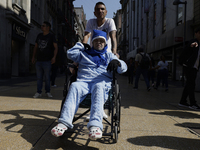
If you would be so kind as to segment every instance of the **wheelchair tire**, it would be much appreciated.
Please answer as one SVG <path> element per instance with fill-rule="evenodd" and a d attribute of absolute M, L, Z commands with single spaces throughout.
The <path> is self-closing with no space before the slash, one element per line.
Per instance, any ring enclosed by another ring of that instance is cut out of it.
<path fill-rule="evenodd" d="M 120 132 L 120 122 L 121 108 L 121 96 L 119 90 L 115 101 L 114 110 L 113 109 L 114 113 L 113 115 L 114 115 L 113 119 L 114 117 L 113 132 L 114 136 L 113 137 L 113 142 L 116 143 L 117 143 L 118 139 L 118 135 Z"/>
<path fill-rule="evenodd" d="M 115 125 L 114 128 L 114 142 L 117 143 L 118 139 L 118 125 Z"/>
<path fill-rule="evenodd" d="M 118 99 L 118 103 L 119 103 L 118 107 L 119 111 L 118 116 L 119 114 L 118 119 L 118 133 L 120 133 L 120 126 L 121 112 L 121 95 L 119 91 Z"/>

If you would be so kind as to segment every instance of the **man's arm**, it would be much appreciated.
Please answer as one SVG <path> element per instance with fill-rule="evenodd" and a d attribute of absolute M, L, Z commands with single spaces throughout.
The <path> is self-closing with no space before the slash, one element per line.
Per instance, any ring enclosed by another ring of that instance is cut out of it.
<path fill-rule="evenodd" d="M 91 34 L 90 32 L 85 31 L 85 33 L 82 43 L 83 43 L 87 44 L 88 42 L 88 40 Z"/>
<path fill-rule="evenodd" d="M 35 58 L 38 47 L 38 45 L 39 44 L 35 43 L 34 49 L 33 52 L 32 61 L 33 65 L 35 62 Z"/>
<path fill-rule="evenodd" d="M 54 64 L 55 63 L 58 50 L 58 48 L 57 43 L 53 43 L 54 47 L 54 55 L 52 59 L 51 60 L 51 64 Z"/>
<path fill-rule="evenodd" d="M 113 31 L 109 32 L 109 35 L 111 39 L 112 49 L 111 49 L 114 54 L 116 55 L 117 53 L 117 44 L 116 35 L 116 31 Z"/>

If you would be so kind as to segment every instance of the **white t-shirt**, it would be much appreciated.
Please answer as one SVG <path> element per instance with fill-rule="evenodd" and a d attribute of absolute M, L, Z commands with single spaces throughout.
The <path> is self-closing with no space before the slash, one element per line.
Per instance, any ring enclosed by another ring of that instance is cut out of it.
<path fill-rule="evenodd" d="M 111 50 L 111 39 L 109 35 L 109 32 L 114 31 L 116 31 L 116 28 L 114 20 L 111 18 L 104 18 L 107 20 L 104 22 L 105 23 L 100 26 L 97 25 L 97 19 L 93 18 L 95 19 L 90 19 L 87 23 L 85 31 L 91 33 L 90 41 L 90 45 L 92 48 L 92 42 L 91 42 L 93 34 L 93 31 L 94 29 L 97 30 L 105 31 L 107 34 L 107 43 L 108 47 L 107 51 L 109 52 L 113 52 Z"/>
<path fill-rule="evenodd" d="M 163 62 L 164 61 L 159 61 L 158 64 L 159 67 L 160 65 L 159 70 L 166 69 L 167 69 L 168 63 L 167 61 Z"/>

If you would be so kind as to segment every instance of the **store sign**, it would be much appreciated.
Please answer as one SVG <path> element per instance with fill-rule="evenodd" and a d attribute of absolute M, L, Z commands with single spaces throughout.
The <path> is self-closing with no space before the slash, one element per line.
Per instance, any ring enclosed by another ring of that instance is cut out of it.
<path fill-rule="evenodd" d="M 26 38 L 26 35 L 27 33 L 25 28 L 15 23 L 13 25 L 12 33 L 13 37 L 18 38 L 16 39 L 23 40 L 23 42 Z"/>
<path fill-rule="evenodd" d="M 175 42 L 183 42 L 183 37 L 175 37 Z"/>

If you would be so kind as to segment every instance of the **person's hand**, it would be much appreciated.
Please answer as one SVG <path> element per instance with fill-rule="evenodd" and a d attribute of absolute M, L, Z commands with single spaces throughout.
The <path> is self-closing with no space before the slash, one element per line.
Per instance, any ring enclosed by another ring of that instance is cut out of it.
<path fill-rule="evenodd" d="M 54 56 L 51 60 L 51 64 L 54 64 L 56 60 Z"/>
<path fill-rule="evenodd" d="M 197 42 L 193 42 L 192 44 L 191 42 L 191 47 L 198 47 L 198 43 Z"/>
<path fill-rule="evenodd" d="M 89 44 L 82 43 L 84 46 L 85 50 L 90 50 L 91 48 Z"/>
<path fill-rule="evenodd" d="M 113 52 L 113 54 L 117 56 L 118 59 L 120 57 L 118 53 L 117 52 Z"/>
<path fill-rule="evenodd" d="M 108 64 L 107 71 L 111 71 L 109 72 L 117 70 L 118 67 L 122 65 L 121 64 L 118 60 L 114 59 Z"/>

